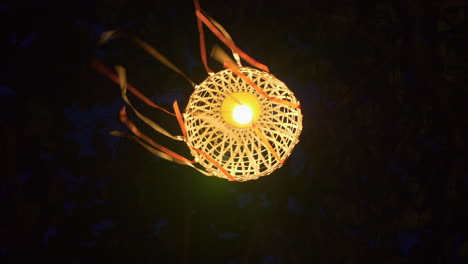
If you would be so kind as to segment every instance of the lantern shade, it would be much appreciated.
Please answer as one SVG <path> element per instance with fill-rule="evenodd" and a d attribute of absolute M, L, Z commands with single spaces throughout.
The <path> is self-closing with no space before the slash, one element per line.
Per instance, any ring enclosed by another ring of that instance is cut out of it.
<path fill-rule="evenodd" d="M 244 181 L 251 180 L 268 175 L 281 166 L 290 154 L 297 143 L 302 129 L 302 116 L 300 108 L 290 106 L 299 102 L 285 84 L 276 78 L 272 74 L 248 67 L 242 67 L 238 69 L 270 97 L 277 98 L 292 104 L 287 105 L 280 102 L 274 101 L 259 93 L 255 88 L 229 69 L 224 70 L 210 76 L 199 85 L 195 89 L 189 100 L 184 116 L 184 124 L 188 133 L 187 143 L 198 162 L 209 172 L 216 176 L 227 179 L 226 174 L 221 172 L 218 164 L 238 181 Z M 233 111 L 239 106 L 248 106 L 252 112 L 251 122 L 242 124 L 234 119 Z M 216 163 L 211 161 L 193 149 L 200 150 L 212 158 Z"/>

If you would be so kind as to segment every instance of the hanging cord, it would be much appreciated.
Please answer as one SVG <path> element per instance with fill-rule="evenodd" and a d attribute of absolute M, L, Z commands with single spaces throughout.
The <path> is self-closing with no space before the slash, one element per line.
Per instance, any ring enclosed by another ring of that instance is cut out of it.
<path fill-rule="evenodd" d="M 208 18 L 203 14 L 199 4 L 198 0 L 194 0 L 196 12 L 198 26 L 200 34 L 200 44 L 202 60 L 208 73 L 212 74 L 212 71 L 207 67 L 205 46 L 204 37 L 203 27 L 199 25 L 202 23 L 205 24 L 212 33 L 234 52 L 238 54 L 243 59 L 253 66 L 264 71 L 269 72 L 269 68 L 265 65 L 258 62 L 237 47 L 233 42 L 229 35 L 225 36 L 222 32 L 225 29 L 221 30 Z M 216 24 L 220 25 L 220 24 L 215 21 Z"/>

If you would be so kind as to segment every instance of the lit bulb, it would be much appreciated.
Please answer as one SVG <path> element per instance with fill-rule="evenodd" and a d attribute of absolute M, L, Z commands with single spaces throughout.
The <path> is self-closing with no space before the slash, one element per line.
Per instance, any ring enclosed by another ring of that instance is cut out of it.
<path fill-rule="evenodd" d="M 251 108 L 249 106 L 245 105 L 240 105 L 236 107 L 233 112 L 233 116 L 234 120 L 240 124 L 246 124 L 252 121 L 253 117 L 253 113 Z"/>

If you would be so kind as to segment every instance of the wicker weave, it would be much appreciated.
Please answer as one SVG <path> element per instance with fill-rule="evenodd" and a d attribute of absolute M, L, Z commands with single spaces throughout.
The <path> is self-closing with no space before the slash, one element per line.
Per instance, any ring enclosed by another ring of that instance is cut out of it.
<path fill-rule="evenodd" d="M 283 161 L 290 155 L 297 142 L 302 129 L 302 115 L 300 109 L 275 102 L 258 93 L 254 88 L 230 70 L 226 69 L 208 77 L 205 81 L 195 87 L 195 91 L 190 98 L 184 116 L 184 121 L 188 135 L 187 142 L 192 154 L 207 171 L 218 177 L 227 178 L 217 166 L 191 148 L 196 148 L 206 153 L 233 176 L 238 181 L 244 181 L 251 180 L 268 175 L 281 166 Z M 266 142 L 259 137 L 252 126 L 241 128 L 230 125 L 221 116 L 221 106 L 225 98 L 230 94 L 236 92 L 247 92 L 255 95 L 261 103 L 261 113 L 255 125 L 268 141 L 276 153 L 272 153 L 268 148 Z M 243 67 L 239 69 L 271 97 L 299 104 L 293 93 L 288 89 L 286 85 L 269 73 L 247 67 Z M 274 158 L 277 153 L 280 158 Z"/>

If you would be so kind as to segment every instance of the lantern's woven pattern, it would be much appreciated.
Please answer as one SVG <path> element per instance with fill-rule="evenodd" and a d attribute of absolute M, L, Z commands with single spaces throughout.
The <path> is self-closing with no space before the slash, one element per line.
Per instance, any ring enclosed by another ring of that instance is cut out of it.
<path fill-rule="evenodd" d="M 190 147 L 196 148 L 205 152 L 231 174 L 238 181 L 252 180 L 269 174 L 281 166 L 280 160 L 285 161 L 297 143 L 302 129 L 302 115 L 300 109 L 275 102 L 258 93 L 257 90 L 230 70 L 226 69 L 208 77 L 205 81 L 196 87 L 189 100 L 184 117 L 185 126 L 188 134 L 187 143 Z M 221 106 L 225 97 L 234 92 L 246 92 L 256 95 L 261 105 L 261 114 L 255 125 L 268 141 L 280 158 L 276 158 L 252 127 L 240 128 L 229 125 L 221 116 Z M 240 70 L 271 97 L 299 104 L 293 93 L 287 88 L 285 84 L 269 73 L 243 66 Z M 228 177 L 220 171 L 217 166 L 192 149 L 191 153 L 206 170 L 216 176 L 223 178 Z"/>

